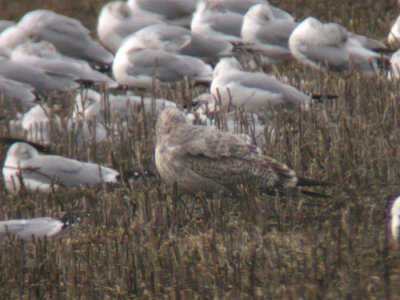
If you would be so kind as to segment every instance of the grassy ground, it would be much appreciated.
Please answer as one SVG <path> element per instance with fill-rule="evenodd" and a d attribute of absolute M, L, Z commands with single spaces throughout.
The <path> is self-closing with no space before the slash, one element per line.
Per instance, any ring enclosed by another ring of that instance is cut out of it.
<path fill-rule="evenodd" d="M 60 239 L 29 242 L 9 237 L 0 241 L 0 298 L 50 298 L 96 299 L 101 298 L 166 298 L 177 299 L 210 298 L 235 299 L 241 298 L 274 299 L 400 299 L 400 253 L 387 236 L 385 209 L 387 195 L 400 193 L 400 91 L 397 83 L 390 83 L 384 78 L 368 78 L 355 74 L 321 73 L 293 64 L 276 68 L 272 71 L 278 76 L 287 76 L 292 84 L 310 93 L 338 94 L 339 100 L 313 106 L 309 113 L 290 112 L 277 109 L 270 117 L 275 128 L 274 134 L 267 136 L 268 143 L 260 145 L 266 153 L 291 165 L 300 175 L 329 181 L 335 185 L 322 191 L 333 196 L 329 199 L 312 199 L 293 193 L 277 196 L 265 195 L 245 190 L 235 198 L 222 196 L 210 200 L 200 196 L 178 198 L 156 178 L 126 182 L 120 187 L 101 190 L 60 191 L 49 195 L 27 194 L 10 195 L 0 183 L 0 219 L 39 216 L 81 218 L 80 222 Z M 97 147 L 92 144 L 81 146 L 70 133 L 60 132 L 54 134 L 55 149 L 61 154 L 78 159 L 95 161 L 119 169 L 153 170 L 154 120 L 139 115 L 129 121 L 128 130 L 121 130 L 118 136 Z M 273 2 L 291 11 L 299 18 L 309 15 L 339 22 L 357 32 L 384 38 L 397 12 L 394 1 L 319 1 L 292 0 Z M 44 7 L 77 17 L 93 29 L 101 1 L 48 1 L 0 1 L 0 18 L 17 18 L 30 9 Z M 184 102 L 191 98 L 191 89 L 157 91 L 158 95 Z M 2 110 L 13 112 L 18 108 L 2 101 Z M 7 128 L 3 126 L 0 135 L 7 135 Z M 70 103 L 70 97 L 66 96 L 65 103 Z M 7 149 L 0 150 L 3 158 Z"/>

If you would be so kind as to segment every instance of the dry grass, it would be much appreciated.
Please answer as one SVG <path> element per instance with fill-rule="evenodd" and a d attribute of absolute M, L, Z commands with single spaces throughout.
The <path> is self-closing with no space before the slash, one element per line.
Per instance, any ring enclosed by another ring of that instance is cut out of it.
<path fill-rule="evenodd" d="M 400 193 L 400 87 L 382 78 L 368 78 L 353 74 L 333 74 L 315 72 L 295 64 L 277 68 L 273 71 L 279 76 L 287 76 L 292 84 L 308 92 L 340 95 L 339 100 L 313 106 L 309 113 L 289 112 L 277 109 L 270 117 L 276 133 L 263 148 L 265 152 L 289 164 L 301 175 L 331 181 L 335 185 L 322 191 L 332 195 L 332 199 L 310 199 L 298 194 L 270 196 L 246 191 L 234 198 L 223 196 L 208 200 L 201 196 L 176 198 L 172 190 L 163 186 L 157 178 L 124 183 L 121 187 L 100 190 L 63 191 L 48 195 L 32 194 L 10 195 L 0 183 L 0 219 L 39 216 L 81 218 L 80 222 L 60 239 L 29 242 L 9 237 L 0 241 L 0 298 L 54 299 L 59 298 L 88 299 L 111 298 L 169 298 L 173 299 L 212 298 L 234 299 L 243 298 L 270 299 L 400 299 L 400 252 L 386 239 L 385 203 L 388 194 Z M 66 156 L 103 163 L 121 170 L 136 169 L 153 171 L 154 121 L 140 115 L 129 121 L 128 131 L 121 129 L 118 136 L 97 147 L 92 144 L 81 146 L 70 133 L 60 132 L 54 135 L 56 150 Z M 338 21 L 356 31 L 383 38 L 395 14 L 395 4 L 382 1 L 308 1 L 292 0 L 279 3 L 300 18 L 307 15 L 321 16 L 323 20 Z M 16 18 L 33 7 L 47 7 L 79 18 L 92 29 L 101 1 L 49 1 L 0 1 L 0 18 Z M 184 88 L 179 91 L 171 90 L 157 91 L 158 95 L 184 102 L 191 98 L 192 91 Z M 17 108 L 2 101 L 1 107 L 12 114 Z M 3 127 L 0 135 L 7 135 L 7 128 Z"/>

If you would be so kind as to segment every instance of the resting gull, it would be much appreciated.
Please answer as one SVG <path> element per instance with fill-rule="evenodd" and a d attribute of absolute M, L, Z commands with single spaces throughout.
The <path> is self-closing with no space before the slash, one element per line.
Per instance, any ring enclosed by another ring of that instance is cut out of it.
<path fill-rule="evenodd" d="M 244 43 L 254 43 L 253 48 L 261 51 L 270 61 L 270 63 L 277 63 L 285 61 L 291 58 L 291 53 L 288 44 L 289 37 L 298 24 L 294 21 L 290 19 L 276 18 L 273 14 L 271 7 L 267 4 L 257 4 L 250 8 L 244 17 L 241 35 Z"/>
<path fill-rule="evenodd" d="M 119 84 L 139 88 L 152 88 L 154 79 L 162 84 L 173 84 L 188 79 L 197 82 L 210 82 L 212 79 L 212 68 L 201 60 L 194 57 L 176 54 L 154 49 L 148 49 L 142 45 L 138 45 L 136 40 L 132 40 L 127 38 L 116 54 L 112 68 L 114 77 Z"/>
<path fill-rule="evenodd" d="M 26 30 L 33 39 L 38 40 L 44 40 L 52 43 L 61 54 L 71 57 L 103 65 L 110 65 L 113 60 L 113 55 L 96 42 L 90 37 L 90 31 L 85 27 L 78 20 L 46 10 L 35 10 L 24 15 L 22 19 L 19 21 L 18 26 Z"/>
<path fill-rule="evenodd" d="M 115 170 L 92 163 L 82 162 L 77 160 L 66 158 L 61 156 L 40 154 L 34 147 L 26 143 L 17 142 L 13 144 L 9 149 L 3 167 L 3 175 L 7 190 L 14 192 L 20 190 L 23 183 L 26 189 L 30 191 L 50 192 L 53 187 L 57 188 L 60 186 L 68 188 L 86 186 L 94 187 L 99 186 L 105 183 L 114 183 L 119 181 L 119 173 Z"/>
<path fill-rule="evenodd" d="M 126 1 L 113 1 L 105 4 L 102 9 L 98 18 L 97 31 L 98 36 L 102 44 L 108 49 L 114 53 L 116 53 L 119 48 L 122 44 L 124 39 L 131 34 L 147 26 L 154 24 L 162 23 L 162 21 L 156 18 L 150 16 L 134 15 Z"/>
<path fill-rule="evenodd" d="M 36 42 L 38 43 L 27 42 L 18 46 L 11 52 L 11 59 L 14 61 L 53 73 L 65 75 L 74 79 L 74 80 L 86 83 L 100 83 L 110 87 L 116 87 L 117 83 L 107 76 L 95 70 L 85 61 L 71 58 L 61 55 L 52 44 L 46 41 Z"/>
<path fill-rule="evenodd" d="M 129 0 L 128 3 L 135 17 L 136 16 L 140 16 L 156 18 L 162 20 L 171 24 L 183 26 L 188 26 L 190 23 L 192 15 L 196 8 L 197 0 L 162 0 L 164 1 L 156 0 Z"/>
<path fill-rule="evenodd" d="M 18 219 L 12 220 L 0 221 L 0 238 L 5 237 L 8 233 L 13 234 L 20 238 L 25 239 L 39 238 L 50 237 L 54 236 L 58 234 L 67 227 L 67 224 L 59 220 L 47 217 L 39 217 L 41 218 L 23 219 Z"/>
<path fill-rule="evenodd" d="M 377 60 L 381 55 L 364 47 L 357 38 L 353 39 L 348 31 L 342 26 L 335 23 L 328 23 L 324 24 L 311 16 L 301 23 L 297 27 L 292 33 L 289 39 L 289 46 L 293 56 L 301 62 L 317 69 L 327 69 L 335 71 L 339 71 L 352 70 L 371 75 L 379 73 Z"/>
<path fill-rule="evenodd" d="M 311 97 L 291 86 L 281 82 L 273 76 L 260 72 L 255 73 L 243 71 L 239 62 L 234 58 L 222 58 L 214 70 L 214 78 L 211 85 L 211 94 L 224 111 L 231 105 L 238 108 L 243 108 L 249 112 L 258 112 L 264 109 L 268 109 L 272 106 L 282 104 L 289 106 L 297 106 L 301 105 L 308 106 L 311 100 Z"/>
<path fill-rule="evenodd" d="M 204 0 L 200 0 L 192 19 L 191 26 L 191 30 L 206 37 L 236 43 L 242 43 L 241 34 L 241 29 L 243 21 L 243 15 L 225 9 L 221 4 L 217 3 L 208 2 Z"/>
<path fill-rule="evenodd" d="M 147 48 L 162 50 L 169 52 L 192 56 L 208 60 L 224 56 L 232 55 L 233 46 L 227 41 L 209 38 L 191 31 L 183 27 L 164 24 L 155 24 L 142 29 L 136 32 L 133 36 L 129 37 L 133 45 L 136 39 L 138 45 L 143 45 Z"/>
<path fill-rule="evenodd" d="M 219 191 L 236 190 L 242 185 L 267 191 L 278 189 L 288 189 L 305 184 L 312 185 L 311 181 L 304 180 L 298 177 L 295 172 L 286 165 L 270 157 L 261 154 L 261 150 L 241 137 L 230 133 L 221 131 L 207 126 L 192 125 L 183 112 L 175 107 L 168 107 L 160 114 L 156 126 L 157 143 L 155 153 L 156 165 L 161 177 L 166 184 L 172 186 L 176 184 L 179 192 L 193 194 L 203 192 L 209 195 Z"/>

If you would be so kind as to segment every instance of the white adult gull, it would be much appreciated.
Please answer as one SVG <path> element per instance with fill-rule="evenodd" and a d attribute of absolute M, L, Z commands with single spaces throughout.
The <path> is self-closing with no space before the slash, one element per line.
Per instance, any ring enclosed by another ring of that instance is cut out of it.
<path fill-rule="evenodd" d="M 67 227 L 67 224 L 59 220 L 47 217 L 38 217 L 40 218 L 22 219 L 16 219 L 12 220 L 0 221 L 0 238 L 4 237 L 8 234 L 13 234 L 19 238 L 28 240 L 34 238 L 38 239 L 39 238 L 50 237 L 55 236 Z"/>
<path fill-rule="evenodd" d="M 117 86 L 116 82 L 107 76 L 95 70 L 85 61 L 75 59 L 61 55 L 52 44 L 46 41 L 36 42 L 27 42 L 18 46 L 11 52 L 11 59 L 14 61 L 51 72 L 65 75 L 72 78 L 77 81 L 81 81 L 85 83 L 101 83 L 109 87 Z"/>
<path fill-rule="evenodd" d="M 12 192 L 19 191 L 23 185 L 29 191 L 49 192 L 54 188 L 62 187 L 69 188 L 86 186 L 93 187 L 100 186 L 105 183 L 114 183 L 119 181 L 119 174 L 117 171 L 97 164 L 84 162 L 55 155 L 40 154 L 34 147 L 26 143 L 19 142 L 12 145 L 9 149 L 3 167 L 3 173 L 6 189 Z"/>
<path fill-rule="evenodd" d="M 297 60 L 314 68 L 321 69 L 327 69 L 337 71 L 352 70 L 371 75 L 379 73 L 377 60 L 381 55 L 364 47 L 357 38 L 353 39 L 349 33 L 343 26 L 333 23 L 328 23 L 324 24 L 312 17 L 309 17 L 297 26 L 297 27 L 292 33 L 289 39 L 289 46 L 292 54 Z"/>
<path fill-rule="evenodd" d="M 136 39 L 138 45 L 143 45 L 147 48 L 162 50 L 169 52 L 192 56 L 208 60 L 217 58 L 223 56 L 227 56 L 232 54 L 233 46 L 227 41 L 209 38 L 191 31 L 183 27 L 164 24 L 155 24 L 142 29 L 133 34 L 130 38 L 132 45 Z"/>
<path fill-rule="evenodd" d="M 205 63 L 200 59 L 194 57 L 170 53 L 160 50 L 148 49 L 143 45 L 138 45 L 136 39 L 127 38 L 116 54 L 112 68 L 114 77 L 119 84 L 139 88 L 152 88 L 154 79 L 161 84 L 173 84 L 187 79 L 197 82 L 210 82 L 212 79 L 212 70 L 211 66 Z"/>
<path fill-rule="evenodd" d="M 9 79 L 31 85 L 31 86 L 35 88 L 36 93 L 42 95 L 47 95 L 56 92 L 63 92 L 78 88 L 79 84 L 71 77 L 55 72 L 50 72 L 45 70 L 12 60 L 6 57 L 0 55 L 0 76 Z"/>
<path fill-rule="evenodd" d="M 125 38 L 131 34 L 147 26 L 155 24 L 163 23 L 160 19 L 149 16 L 138 15 L 134 15 L 126 1 L 112 1 L 105 4 L 102 9 L 98 18 L 97 29 L 97 34 L 102 44 L 108 49 L 114 53 L 118 50 Z"/>
<path fill-rule="evenodd" d="M 52 43 L 61 54 L 71 57 L 103 65 L 110 65 L 113 60 L 113 55 L 92 39 L 90 35 L 90 31 L 85 27 L 78 20 L 64 16 L 48 10 L 35 10 L 24 15 L 23 18 L 19 21 L 18 26 L 22 28 L 35 40 L 44 40 Z"/>
<path fill-rule="evenodd" d="M 241 34 L 241 30 L 243 21 L 243 17 L 242 15 L 228 10 L 218 3 L 214 3 L 204 0 L 200 0 L 192 19 L 191 26 L 191 31 L 197 33 L 209 38 L 217 39 L 235 43 L 242 43 Z"/>
<path fill-rule="evenodd" d="M 297 27 L 298 23 L 291 19 L 277 18 L 275 17 L 269 4 L 257 4 L 250 8 L 244 17 L 243 24 L 241 31 L 243 42 L 255 44 L 251 47 L 261 51 L 261 53 L 268 58 L 270 63 L 277 63 L 285 61 L 292 58 L 288 43 L 289 38 L 294 29 Z"/>
<path fill-rule="evenodd" d="M 174 25 L 187 26 L 190 24 L 192 15 L 196 8 L 197 2 L 199 0 L 165 0 L 161 1 L 157 0 L 129 0 L 128 3 L 134 15 L 135 16 L 139 16 L 156 18 Z"/>
<path fill-rule="evenodd" d="M 221 106 L 222 110 L 227 110 L 231 105 L 237 108 L 243 108 L 249 112 L 258 112 L 264 109 L 268 109 L 275 105 L 281 104 L 294 107 L 299 106 L 307 107 L 311 100 L 311 97 L 291 86 L 281 82 L 273 76 L 260 72 L 253 73 L 244 71 L 238 61 L 234 58 L 222 58 L 214 70 L 214 78 L 212 82 L 210 90 L 214 98 Z"/>

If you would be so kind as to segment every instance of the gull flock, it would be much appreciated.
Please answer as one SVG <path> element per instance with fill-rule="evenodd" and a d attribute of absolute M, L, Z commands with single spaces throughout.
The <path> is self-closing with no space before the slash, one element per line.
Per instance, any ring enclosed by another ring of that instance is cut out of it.
<path fill-rule="evenodd" d="M 300 90 L 264 72 L 249 72 L 240 62 L 241 53 L 254 51 L 261 55 L 263 64 L 298 63 L 315 69 L 335 72 L 354 71 L 366 76 L 382 75 L 379 61 L 390 61 L 389 79 L 400 78 L 400 50 L 388 57 L 388 50 L 400 48 L 400 16 L 389 32 L 387 43 L 354 33 L 337 23 L 323 23 L 313 16 L 298 21 L 289 13 L 262 0 L 129 0 L 109 2 L 103 6 L 98 17 L 96 38 L 80 21 L 48 10 L 37 10 L 27 13 L 17 22 L 0 19 L 0 93 L 5 103 L 18 102 L 24 109 L 8 124 L 10 136 L 26 139 L 11 145 L 4 160 L 3 175 L 6 189 L 13 194 L 20 191 L 50 193 L 63 189 L 89 187 L 100 187 L 106 184 L 120 184 L 119 171 L 94 163 L 81 161 L 43 152 L 37 144 L 47 145 L 51 143 L 52 130 L 72 130 L 81 128 L 80 142 L 92 139 L 99 144 L 115 131 L 107 127 L 104 113 L 107 109 L 112 119 L 118 119 L 124 127 L 126 119 L 139 110 L 157 118 L 155 159 L 156 167 L 164 183 L 171 186 L 175 185 L 180 193 L 196 194 L 202 192 L 209 195 L 222 191 L 234 192 L 242 185 L 268 192 L 286 189 L 302 190 L 302 186 L 319 185 L 318 181 L 300 177 L 287 165 L 263 154 L 257 145 L 263 143 L 262 137 L 268 123 L 256 114 L 277 105 L 308 110 L 315 97 L 308 91 Z M 0 237 L 11 233 L 26 239 L 58 235 L 68 224 L 52 218 L 42 218 L 0 221 Z M 208 86 L 208 92 L 192 98 L 195 108 L 191 111 L 184 111 L 171 99 L 159 99 L 149 96 L 154 87 L 171 88 L 186 82 Z M 57 106 L 47 101 L 65 94 L 73 95 L 74 104 L 65 127 L 57 113 Z M 400 196 L 392 201 L 388 213 L 390 220 L 389 230 L 394 239 L 400 238 Z M 234 109 L 243 109 L 245 119 L 252 121 L 256 139 L 236 130 L 237 117 Z M 227 131 L 217 130 L 212 117 L 218 111 L 227 115 Z M 200 120 L 201 125 L 192 124 Z"/>

